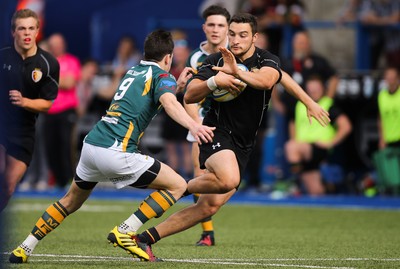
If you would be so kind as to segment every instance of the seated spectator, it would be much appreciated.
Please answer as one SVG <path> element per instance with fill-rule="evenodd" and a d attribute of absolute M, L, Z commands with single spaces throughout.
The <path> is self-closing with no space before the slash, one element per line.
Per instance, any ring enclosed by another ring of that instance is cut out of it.
<path fill-rule="evenodd" d="M 306 82 L 305 88 L 310 97 L 330 113 L 331 124 L 325 127 L 314 121 L 310 124 L 307 115 L 306 107 L 302 103 L 297 102 L 294 113 L 290 122 L 290 139 L 285 146 L 285 152 L 293 174 L 300 177 L 300 181 L 309 195 L 321 195 L 325 193 L 325 189 L 323 183 L 320 170 L 321 163 L 326 160 L 331 149 L 339 145 L 352 130 L 351 123 L 345 114 L 341 112 L 339 108 L 335 106 L 332 98 L 326 95 L 324 84 L 321 78 L 317 76 L 310 76 Z"/>
<path fill-rule="evenodd" d="M 319 54 L 313 50 L 309 34 L 305 31 L 299 31 L 294 36 L 292 41 L 293 51 L 291 57 L 286 58 L 282 58 L 282 69 L 286 71 L 304 90 L 305 86 L 305 81 L 307 81 L 309 77 L 315 74 L 319 74 L 323 82 L 327 97 L 334 98 L 339 80 L 336 70 L 333 68 L 328 59 Z M 294 110 L 297 100 L 285 90 L 278 86 L 272 93 L 272 107 L 275 113 L 274 116 L 276 125 L 278 129 L 277 131 L 280 135 L 278 145 L 279 149 L 283 147 L 288 138 L 288 126 L 290 117 L 294 112 Z M 286 177 L 287 164 L 282 158 L 282 165 L 284 177 Z"/>
<path fill-rule="evenodd" d="M 385 66 L 395 66 L 400 67 L 400 29 L 394 26 L 400 22 L 400 1 L 384 0 L 364 0 L 361 7 L 360 16 L 360 20 L 364 25 L 369 26 L 368 30 L 369 36 L 370 54 L 371 56 L 370 69 L 376 69 L 380 67 L 380 59 L 383 53 L 384 58 L 386 61 Z"/>

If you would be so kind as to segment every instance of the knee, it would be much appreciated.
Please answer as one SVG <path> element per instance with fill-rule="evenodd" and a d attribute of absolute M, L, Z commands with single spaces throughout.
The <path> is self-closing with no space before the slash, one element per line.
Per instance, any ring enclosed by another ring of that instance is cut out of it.
<path fill-rule="evenodd" d="M 182 197 L 182 195 L 186 192 L 187 188 L 187 182 L 182 178 L 181 178 L 175 182 L 174 185 L 167 189 L 170 194 L 177 200 Z"/>
<path fill-rule="evenodd" d="M 216 214 L 222 205 L 215 204 L 211 204 L 201 203 L 200 204 L 196 204 L 197 209 L 200 214 L 202 219 L 205 218 L 210 217 Z"/>
<path fill-rule="evenodd" d="M 221 193 L 221 194 L 229 192 L 234 189 L 238 186 L 240 181 L 238 180 L 232 180 L 228 182 L 221 182 L 220 186 L 220 190 L 219 193 Z"/>

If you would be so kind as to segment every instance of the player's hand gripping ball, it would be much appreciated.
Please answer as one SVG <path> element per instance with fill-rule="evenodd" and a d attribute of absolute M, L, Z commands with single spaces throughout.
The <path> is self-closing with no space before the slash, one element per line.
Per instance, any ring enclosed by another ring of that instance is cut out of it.
<path fill-rule="evenodd" d="M 234 99 L 239 96 L 240 93 L 236 95 L 231 94 L 228 90 L 224 89 L 220 89 L 218 88 L 212 92 L 213 99 L 219 102 L 226 102 Z M 246 83 L 238 79 L 236 79 L 236 80 L 241 82 L 241 86 L 239 86 L 240 92 L 243 92 L 247 85 Z M 241 64 L 237 64 L 240 69 L 244 71 L 248 71 L 248 69 L 245 65 Z"/>

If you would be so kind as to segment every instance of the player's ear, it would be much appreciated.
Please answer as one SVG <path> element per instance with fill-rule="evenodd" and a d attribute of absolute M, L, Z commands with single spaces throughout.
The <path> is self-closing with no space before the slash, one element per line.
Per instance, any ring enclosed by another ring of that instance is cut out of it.
<path fill-rule="evenodd" d="M 171 64 L 172 64 L 173 54 L 171 53 L 172 54 L 167 54 L 164 58 L 164 62 L 167 66 Z"/>
<path fill-rule="evenodd" d="M 259 37 L 258 33 L 256 32 L 253 36 L 253 42 L 254 44 Z"/>

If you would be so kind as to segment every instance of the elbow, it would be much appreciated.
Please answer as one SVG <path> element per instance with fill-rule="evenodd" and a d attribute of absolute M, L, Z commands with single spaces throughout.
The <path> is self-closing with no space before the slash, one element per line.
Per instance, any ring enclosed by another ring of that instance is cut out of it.
<path fill-rule="evenodd" d="M 279 78 L 278 76 L 274 77 L 269 78 L 271 79 L 267 79 L 263 80 L 263 81 L 262 85 L 260 85 L 262 89 L 265 89 L 272 90 L 275 85 L 276 85 Z M 285 84 L 281 84 L 285 87 L 287 86 Z M 281 81 L 282 83 L 282 80 Z"/>
<path fill-rule="evenodd" d="M 193 96 L 194 95 L 190 94 L 190 92 L 186 92 L 184 96 L 184 101 L 186 104 L 190 104 L 195 103 L 197 102 Z"/>
<path fill-rule="evenodd" d="M 263 89 L 272 90 L 275 85 L 276 84 L 271 82 L 267 82 L 263 84 L 260 88 L 261 89 Z"/>
<path fill-rule="evenodd" d="M 45 103 L 40 112 L 47 113 L 50 109 L 52 107 L 53 101 L 49 101 Z"/>

